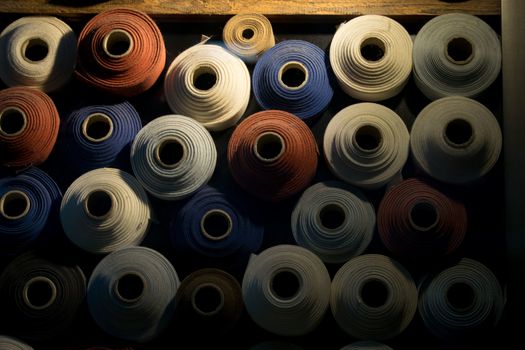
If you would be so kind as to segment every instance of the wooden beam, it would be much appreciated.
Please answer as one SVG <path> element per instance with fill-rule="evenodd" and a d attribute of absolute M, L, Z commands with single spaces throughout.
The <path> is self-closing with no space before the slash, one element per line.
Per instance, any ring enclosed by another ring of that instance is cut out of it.
<path fill-rule="evenodd" d="M 271 16 L 353 16 L 365 14 L 379 14 L 391 16 L 433 16 L 453 12 L 465 12 L 476 15 L 501 15 L 501 2 L 497 0 L 471 0 L 467 1 L 425 0 L 334 0 L 328 1 L 318 0 L 193 0 L 87 0 L 0 0 L 0 13 L 4 13 L 28 15 L 55 15 L 63 17 L 80 17 L 92 15 L 108 9 L 120 7 L 131 7 L 145 12 L 156 18 L 213 15 L 231 15 L 245 12 L 260 13 Z"/>

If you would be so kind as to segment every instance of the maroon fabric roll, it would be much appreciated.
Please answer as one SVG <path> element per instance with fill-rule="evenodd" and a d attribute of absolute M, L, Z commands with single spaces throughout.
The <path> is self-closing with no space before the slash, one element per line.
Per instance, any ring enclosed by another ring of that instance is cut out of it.
<path fill-rule="evenodd" d="M 290 197 L 299 192 L 308 186 L 315 174 L 318 160 L 318 149 L 313 134 L 305 123 L 297 117 L 290 113 L 277 110 L 268 110 L 253 114 L 239 124 L 232 134 L 228 145 L 227 156 L 230 170 L 235 180 L 244 190 L 261 199 L 269 201 L 279 201 Z"/>
<path fill-rule="evenodd" d="M 79 52 L 76 73 L 77 77 L 82 81 L 101 90 L 127 97 L 139 94 L 149 89 L 156 81 L 160 75 L 165 65 L 166 55 L 165 46 L 161 32 L 153 20 L 144 13 L 129 9 L 113 9 L 101 13 L 92 18 L 85 26 L 79 36 L 78 45 Z"/>
<path fill-rule="evenodd" d="M 383 243 L 394 254 L 401 257 L 428 260 L 449 254 L 458 248 L 465 236 L 467 227 L 467 215 L 465 207 L 462 203 L 442 192 L 435 184 L 417 179 L 408 179 L 395 186 L 386 193 L 379 206 L 377 217 L 378 232 Z"/>
<path fill-rule="evenodd" d="M 59 114 L 51 98 L 41 91 L 25 87 L 14 87 L 0 91 L 0 165 L 18 170 L 41 164 L 48 158 L 56 142 L 60 123 Z"/>

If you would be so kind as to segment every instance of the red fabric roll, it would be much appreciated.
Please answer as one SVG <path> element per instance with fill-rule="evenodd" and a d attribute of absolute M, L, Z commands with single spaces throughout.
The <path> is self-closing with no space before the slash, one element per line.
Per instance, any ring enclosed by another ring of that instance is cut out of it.
<path fill-rule="evenodd" d="M 261 199 L 269 201 L 279 201 L 290 197 L 304 189 L 311 181 L 315 174 L 317 165 L 318 149 L 313 134 L 305 123 L 297 117 L 290 113 L 277 110 L 268 110 L 253 114 L 238 125 L 232 135 L 228 145 L 227 156 L 230 170 L 235 180 L 244 190 Z"/>
<path fill-rule="evenodd" d="M 79 36 L 78 45 L 79 51 L 76 74 L 80 80 L 101 90 L 122 96 L 129 97 L 139 94 L 149 89 L 156 81 L 160 75 L 165 65 L 166 53 L 162 34 L 153 20 L 144 13 L 129 9 L 113 9 L 101 13 L 92 18 L 85 26 Z"/>
<path fill-rule="evenodd" d="M 18 170 L 41 164 L 47 159 L 55 144 L 59 129 L 60 121 L 58 112 L 51 98 L 41 91 L 25 87 L 14 87 L 0 91 L 0 165 Z"/>
<path fill-rule="evenodd" d="M 467 213 L 463 204 L 438 189 L 434 184 L 417 179 L 408 179 L 395 186 L 386 193 L 379 206 L 377 217 L 378 230 L 380 237 L 386 248 L 396 255 L 405 258 L 421 259 L 428 260 L 449 254 L 458 248 L 465 236 L 467 227 Z"/>

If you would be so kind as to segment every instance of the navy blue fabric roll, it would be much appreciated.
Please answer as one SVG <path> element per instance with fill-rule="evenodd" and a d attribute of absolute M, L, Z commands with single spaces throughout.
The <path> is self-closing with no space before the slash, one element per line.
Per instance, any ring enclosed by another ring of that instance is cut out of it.
<path fill-rule="evenodd" d="M 59 211 L 62 194 L 54 180 L 42 170 L 33 167 L 15 176 L 8 176 L 0 179 L 0 255 L 15 255 L 42 238 L 44 232 L 51 232 L 58 223 Z"/>
<path fill-rule="evenodd" d="M 181 209 L 171 223 L 170 228 L 171 241 L 175 249 L 176 256 L 183 259 L 198 267 L 218 267 L 229 270 L 243 269 L 247 263 L 249 256 L 260 248 L 263 238 L 263 227 L 250 218 L 245 211 L 241 210 L 241 206 L 234 202 L 233 196 L 228 196 L 211 187 L 206 186 L 194 195 Z"/>
<path fill-rule="evenodd" d="M 61 147 L 65 163 L 78 174 L 102 167 L 113 167 L 125 170 L 129 168 L 129 156 L 131 144 L 137 134 L 142 127 L 140 116 L 134 107 L 128 101 L 112 105 L 95 105 L 82 108 L 71 113 L 66 122 L 62 131 L 62 143 Z"/>
<path fill-rule="evenodd" d="M 290 40 L 281 42 L 270 49 L 260 58 L 255 67 L 253 74 L 253 90 L 257 101 L 263 109 L 275 109 L 287 111 L 304 120 L 317 116 L 326 109 L 330 102 L 334 92 L 332 86 L 332 75 L 325 52 L 312 43 L 300 40 Z"/>

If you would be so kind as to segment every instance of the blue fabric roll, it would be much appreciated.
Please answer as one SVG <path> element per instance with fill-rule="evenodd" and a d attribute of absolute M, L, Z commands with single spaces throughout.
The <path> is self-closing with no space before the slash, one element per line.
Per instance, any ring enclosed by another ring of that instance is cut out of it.
<path fill-rule="evenodd" d="M 255 67 L 253 74 L 253 90 L 257 101 L 263 109 L 274 109 L 283 110 L 294 114 L 300 118 L 306 120 L 320 114 L 328 107 L 334 92 L 332 86 L 332 74 L 329 67 L 327 54 L 314 44 L 300 40 L 289 40 L 281 42 L 270 49 L 260 58 Z M 288 69 L 301 70 L 305 78 L 302 84 L 292 87 L 283 83 L 282 77 Z"/>
<path fill-rule="evenodd" d="M 82 108 L 71 113 L 67 119 L 62 132 L 62 146 L 63 156 L 65 163 L 78 174 L 102 167 L 113 167 L 125 170 L 129 169 L 129 156 L 131 144 L 137 134 L 142 127 L 140 116 L 134 107 L 128 101 L 112 105 L 95 105 Z"/>
<path fill-rule="evenodd" d="M 194 195 L 181 209 L 171 223 L 170 228 L 170 237 L 175 250 L 176 256 L 196 265 L 196 267 L 217 266 L 227 270 L 244 269 L 250 254 L 255 252 L 260 248 L 263 238 L 263 226 L 252 220 L 245 211 L 241 210 L 241 205 L 234 202 L 233 198 L 211 187 L 206 186 Z M 202 224 L 208 222 L 212 225 Z"/>
<path fill-rule="evenodd" d="M 15 176 L 8 176 L 0 179 L 0 255 L 15 255 L 42 238 L 44 232 L 51 232 L 58 223 L 59 211 L 62 194 L 54 180 L 42 170 L 33 167 Z"/>

